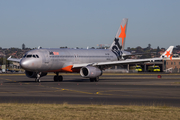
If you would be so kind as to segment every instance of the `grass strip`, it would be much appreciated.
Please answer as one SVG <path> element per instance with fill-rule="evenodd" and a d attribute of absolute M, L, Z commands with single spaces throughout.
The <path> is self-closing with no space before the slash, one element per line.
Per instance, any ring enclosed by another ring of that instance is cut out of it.
<path fill-rule="evenodd" d="M 175 120 L 179 120 L 180 118 L 180 108 L 164 106 L 129 106 L 109 105 L 73 105 L 65 103 L 63 104 L 29 104 L 9 103 L 1 103 L 0 106 L 0 119 L 5 120 L 14 120 L 23 119 L 30 120 L 55 120 L 59 119 L 64 120 L 112 120 L 132 120 L 130 119 L 137 120 L 157 120 L 155 119 L 162 120 L 168 120 L 170 119 Z"/>

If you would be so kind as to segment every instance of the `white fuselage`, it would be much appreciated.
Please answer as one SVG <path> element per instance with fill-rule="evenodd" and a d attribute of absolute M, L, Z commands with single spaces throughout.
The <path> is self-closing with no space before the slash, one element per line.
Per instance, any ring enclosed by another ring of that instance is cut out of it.
<path fill-rule="evenodd" d="M 20 62 L 21 67 L 26 70 L 31 71 L 42 72 L 46 71 L 47 72 L 51 72 L 56 71 L 63 72 L 61 69 L 74 64 L 90 63 L 103 62 L 113 61 L 117 61 L 117 57 L 111 50 L 107 49 L 34 49 L 36 50 L 32 50 L 26 53 L 26 56 L 22 58 L 22 59 Z M 125 52 L 127 51 L 123 51 L 123 53 Z M 38 54 L 38 58 L 37 56 Z M 33 57 L 34 56 L 36 57 Z"/>

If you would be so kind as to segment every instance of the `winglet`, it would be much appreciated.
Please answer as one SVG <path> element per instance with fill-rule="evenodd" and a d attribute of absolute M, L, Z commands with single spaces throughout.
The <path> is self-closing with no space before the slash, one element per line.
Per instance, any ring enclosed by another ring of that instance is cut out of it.
<path fill-rule="evenodd" d="M 12 57 L 10 56 L 7 58 L 10 59 Z"/>
<path fill-rule="evenodd" d="M 174 46 L 170 46 L 160 57 L 161 58 L 170 58 L 172 61 L 172 53 Z"/>

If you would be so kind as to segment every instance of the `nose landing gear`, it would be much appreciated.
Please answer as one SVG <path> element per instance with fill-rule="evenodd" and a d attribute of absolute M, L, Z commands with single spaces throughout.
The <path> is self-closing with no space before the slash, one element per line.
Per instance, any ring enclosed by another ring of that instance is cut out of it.
<path fill-rule="evenodd" d="M 35 82 L 39 82 L 40 83 L 41 72 L 39 72 L 38 74 L 37 72 L 37 77 L 35 78 Z"/>

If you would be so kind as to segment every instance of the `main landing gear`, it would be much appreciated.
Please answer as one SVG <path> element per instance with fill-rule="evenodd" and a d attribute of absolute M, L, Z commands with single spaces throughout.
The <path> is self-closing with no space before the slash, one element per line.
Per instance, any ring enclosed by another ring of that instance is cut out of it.
<path fill-rule="evenodd" d="M 54 80 L 55 82 L 59 81 L 63 81 L 63 78 L 60 74 L 60 77 L 58 72 L 57 72 L 55 77 L 54 75 Z"/>
<path fill-rule="evenodd" d="M 97 78 L 90 78 L 90 82 L 98 82 L 99 81 L 99 77 L 95 77 Z"/>
<path fill-rule="evenodd" d="M 38 74 L 37 72 L 37 77 L 35 78 L 35 82 L 40 82 L 41 72 L 39 72 Z"/>

